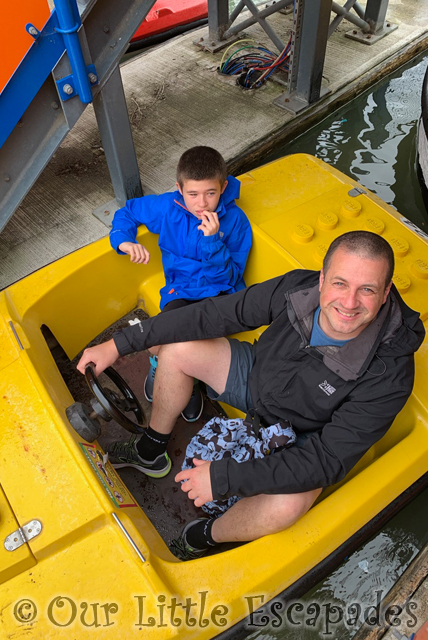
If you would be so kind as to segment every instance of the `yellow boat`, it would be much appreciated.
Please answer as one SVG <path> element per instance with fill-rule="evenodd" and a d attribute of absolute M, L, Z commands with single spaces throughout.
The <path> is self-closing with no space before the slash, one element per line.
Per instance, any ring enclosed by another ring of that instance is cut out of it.
<path fill-rule="evenodd" d="M 75 401 L 53 357 L 52 344 L 60 345 L 71 360 L 95 337 L 135 308 L 157 314 L 163 277 L 157 239 L 141 227 L 139 238 L 153 255 L 148 266 L 138 267 L 113 252 L 106 238 L 81 249 L 17 282 L 0 293 L 0 529 L 3 541 L 0 550 L 0 621 L 3 637 L 82 638 L 90 631 L 92 637 L 118 640 L 138 631 L 145 640 L 235 638 L 265 625 L 260 609 L 272 621 L 274 607 L 265 604 L 274 600 L 277 625 L 285 621 L 286 598 L 305 589 L 369 531 L 428 483 L 428 362 L 426 340 L 416 355 L 416 381 L 412 396 L 385 437 L 369 451 L 343 482 L 331 488 L 300 521 L 286 531 L 200 559 L 182 563 L 171 555 L 161 535 L 106 458 L 99 443 L 84 440 L 69 423 L 67 410 Z M 390 207 L 349 178 L 311 156 L 295 154 L 240 176 L 243 191 L 239 203 L 252 222 L 254 242 L 245 276 L 248 285 L 296 268 L 319 269 L 328 246 L 339 233 L 364 228 L 382 235 L 392 244 L 396 259 L 395 284 L 408 305 L 420 311 L 424 323 L 428 317 L 428 237 Z"/>

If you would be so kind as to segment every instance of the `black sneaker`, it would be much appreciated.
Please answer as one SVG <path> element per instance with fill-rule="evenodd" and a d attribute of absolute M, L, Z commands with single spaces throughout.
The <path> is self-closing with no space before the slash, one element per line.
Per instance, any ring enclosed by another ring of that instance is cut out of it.
<path fill-rule="evenodd" d="M 187 541 L 186 534 L 192 526 L 199 522 L 208 520 L 208 518 L 200 518 L 190 522 L 186 525 L 177 539 L 172 540 L 169 546 L 170 551 L 179 559 L 185 561 L 199 558 L 206 554 L 209 548 L 199 549 L 193 548 Z"/>
<path fill-rule="evenodd" d="M 184 419 L 188 422 L 193 422 L 197 421 L 200 417 L 202 413 L 204 404 L 203 397 L 200 387 L 199 382 L 196 382 L 193 387 L 192 394 L 188 404 L 181 414 Z"/>
<path fill-rule="evenodd" d="M 166 476 L 171 469 L 172 464 L 170 458 L 166 452 L 158 456 L 152 461 L 148 461 L 141 458 L 136 448 L 136 443 L 141 436 L 134 435 L 127 441 L 117 441 L 108 447 L 109 458 L 116 469 L 126 467 L 133 467 L 146 475 L 153 478 L 161 478 Z"/>
<path fill-rule="evenodd" d="M 150 367 L 149 372 L 145 380 L 144 389 L 144 394 L 148 402 L 152 402 L 153 398 L 154 381 L 155 377 L 158 359 L 157 356 L 150 356 Z"/>

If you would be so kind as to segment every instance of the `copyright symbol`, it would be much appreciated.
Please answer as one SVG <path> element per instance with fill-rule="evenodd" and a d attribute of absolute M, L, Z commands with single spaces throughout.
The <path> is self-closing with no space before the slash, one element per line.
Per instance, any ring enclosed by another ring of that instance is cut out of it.
<path fill-rule="evenodd" d="M 20 622 L 30 622 L 34 620 L 37 614 L 37 608 L 34 602 L 29 599 L 22 599 L 16 603 L 13 612 L 15 619 Z"/>

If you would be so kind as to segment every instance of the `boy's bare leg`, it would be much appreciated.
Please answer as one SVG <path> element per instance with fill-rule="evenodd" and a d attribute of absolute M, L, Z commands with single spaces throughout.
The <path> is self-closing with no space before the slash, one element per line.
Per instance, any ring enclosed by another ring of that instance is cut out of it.
<path fill-rule="evenodd" d="M 222 393 L 225 388 L 230 366 L 231 356 L 230 344 L 226 338 L 171 344 L 161 346 L 154 385 L 153 406 L 150 425 L 155 431 L 166 434 L 171 432 L 181 411 L 186 407 L 191 395 L 195 378 L 204 382 L 214 389 L 218 393 Z"/>
<path fill-rule="evenodd" d="M 263 494 L 248 498 L 243 498 L 229 509 L 226 513 L 214 521 L 211 532 L 213 539 L 217 542 L 251 541 L 266 535 L 278 532 L 288 528 L 298 520 L 307 512 L 321 492 L 321 488 L 304 493 L 281 495 L 269 495 Z"/>

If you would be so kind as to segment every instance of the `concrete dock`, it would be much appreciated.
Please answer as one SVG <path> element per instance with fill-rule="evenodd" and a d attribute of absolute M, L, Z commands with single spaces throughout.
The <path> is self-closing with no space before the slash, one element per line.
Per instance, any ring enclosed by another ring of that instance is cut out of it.
<path fill-rule="evenodd" d="M 171 40 L 124 63 L 121 70 L 143 186 L 146 191 L 157 193 L 174 188 L 176 163 L 182 152 L 195 144 L 205 144 L 216 147 L 224 156 L 232 173 L 236 175 L 262 163 L 266 154 L 279 145 L 294 137 L 419 53 L 428 49 L 428 0 L 390 0 L 387 19 L 400 27 L 386 37 L 369 46 L 344 37 L 353 26 L 344 20 L 328 41 L 322 86 L 330 91 L 325 97 L 297 117 L 273 104 L 274 99 L 283 94 L 284 86 L 273 81 L 256 90 L 246 91 L 237 86 L 233 77 L 219 75 L 217 70 L 224 52 L 213 54 L 201 50 L 192 43 L 208 33 L 206 27 Z M 109 228 L 93 215 L 94 210 L 111 213 L 114 194 L 92 107 L 89 106 L 0 235 L 0 290 L 35 270 L 107 234 Z M 268 19 L 283 40 L 287 42 L 292 26 L 292 16 L 279 13 Z M 243 35 L 272 50 L 273 46 L 258 25 L 248 28 Z"/>

